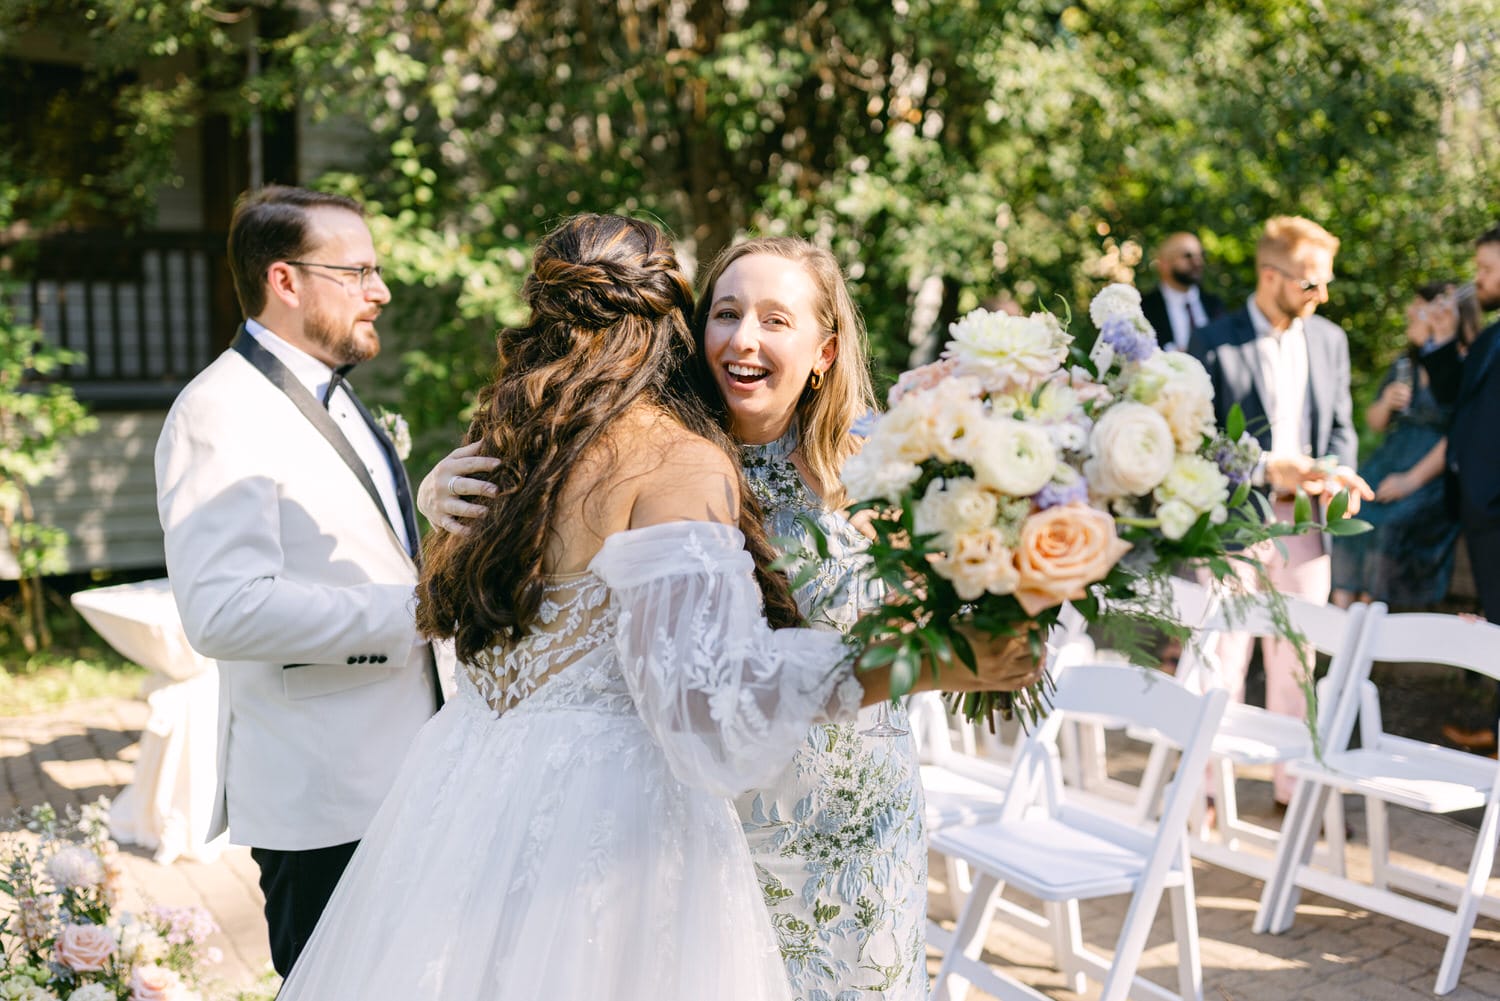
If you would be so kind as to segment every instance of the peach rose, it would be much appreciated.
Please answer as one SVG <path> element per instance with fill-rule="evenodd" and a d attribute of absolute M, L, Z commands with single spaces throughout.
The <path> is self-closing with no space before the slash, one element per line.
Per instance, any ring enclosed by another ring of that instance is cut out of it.
<path fill-rule="evenodd" d="M 1016 554 L 1019 582 L 1014 594 L 1025 611 L 1031 616 L 1066 600 L 1085 597 L 1087 585 L 1104 578 L 1131 546 L 1116 536 L 1114 521 L 1108 513 L 1077 503 L 1052 507 L 1029 516 L 1022 525 L 1020 543 Z"/>
<path fill-rule="evenodd" d="M 138 965 L 132 972 L 129 982 L 130 992 L 129 1001 L 175 1001 L 181 994 L 183 987 L 179 974 L 169 968 L 154 964 Z"/>
<path fill-rule="evenodd" d="M 92 972 L 102 970 L 109 957 L 115 953 L 118 945 L 116 938 L 109 930 L 99 925 L 87 924 L 67 924 L 61 929 L 56 942 L 56 955 L 59 962 L 75 972 Z"/>
<path fill-rule="evenodd" d="M 974 601 L 986 592 L 1001 595 L 1011 593 L 1016 586 L 1018 578 L 1012 551 L 1005 546 L 1001 533 L 995 527 L 956 536 L 950 552 L 943 556 L 932 557 L 931 561 L 935 571 L 952 582 L 959 597 L 965 601 Z"/>

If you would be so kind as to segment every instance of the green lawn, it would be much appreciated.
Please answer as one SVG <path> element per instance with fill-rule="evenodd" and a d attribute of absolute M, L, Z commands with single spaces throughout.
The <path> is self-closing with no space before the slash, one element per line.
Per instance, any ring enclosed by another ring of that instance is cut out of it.
<path fill-rule="evenodd" d="M 119 656 L 67 605 L 51 609 L 49 620 L 55 639 L 49 650 L 28 654 L 12 630 L 0 624 L 0 717 L 12 717 L 47 711 L 74 700 L 104 697 L 134 697 L 149 672 Z"/>

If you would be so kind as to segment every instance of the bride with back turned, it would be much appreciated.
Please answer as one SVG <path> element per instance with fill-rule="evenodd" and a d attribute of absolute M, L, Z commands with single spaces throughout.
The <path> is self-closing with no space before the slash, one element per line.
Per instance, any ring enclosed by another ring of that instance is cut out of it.
<path fill-rule="evenodd" d="M 487 513 L 464 535 L 439 533 L 429 542 L 419 595 L 418 624 L 429 634 L 454 638 L 460 656 L 459 695 L 425 726 L 281 995 L 284 1001 L 455 999 L 786 999 L 787 983 L 738 820 L 728 798 L 771 779 L 789 762 L 814 722 L 847 720 L 888 693 L 882 671 L 853 673 L 853 653 L 837 633 L 785 628 L 798 618 L 784 578 L 766 568 L 770 550 L 729 443 L 701 401 L 708 397 L 688 320 L 693 294 L 664 235 L 649 222 L 588 214 L 571 219 L 541 241 L 524 287 L 530 321 L 500 334 L 496 378 L 482 394 L 467 438 L 499 461 Z M 949 668 L 935 682 L 951 689 L 989 685 L 994 675 Z M 1013 650 L 989 643 L 986 662 L 999 670 Z"/>

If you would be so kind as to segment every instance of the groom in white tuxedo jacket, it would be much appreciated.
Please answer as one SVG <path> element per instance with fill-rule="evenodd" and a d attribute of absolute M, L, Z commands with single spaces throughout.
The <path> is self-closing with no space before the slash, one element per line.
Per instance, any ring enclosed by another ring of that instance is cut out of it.
<path fill-rule="evenodd" d="M 211 836 L 229 828 L 234 843 L 249 845 L 260 868 L 275 968 L 286 976 L 392 781 L 411 740 L 442 700 L 430 649 L 414 629 L 414 597 L 419 542 L 407 477 L 393 446 L 342 379 L 349 367 L 380 350 L 374 322 L 389 297 L 360 205 L 349 199 L 299 189 L 273 187 L 242 197 L 230 227 L 229 258 L 246 323 L 229 349 L 184 389 L 169 412 L 156 452 L 158 499 L 172 589 L 193 648 L 220 662 L 219 791 Z"/>

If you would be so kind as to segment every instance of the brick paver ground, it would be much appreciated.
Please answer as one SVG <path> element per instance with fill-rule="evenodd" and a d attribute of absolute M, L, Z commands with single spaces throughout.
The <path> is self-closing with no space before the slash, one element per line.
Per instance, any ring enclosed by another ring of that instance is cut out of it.
<path fill-rule="evenodd" d="M 1444 943 L 1434 934 L 1313 895 L 1305 895 L 1293 928 L 1282 936 L 1256 936 L 1249 931 L 1261 888 L 1258 881 L 1199 863 L 1195 867 L 1207 1001 L 1413 1001 L 1429 998 Z M 22 719 L 0 719 L 0 812 L 48 801 L 60 806 L 115 795 L 130 779 L 139 735 L 147 715 L 144 702 L 103 700 L 76 703 L 53 713 Z M 128 893 L 133 903 L 200 904 L 213 912 L 222 930 L 214 942 L 226 955 L 218 974 L 225 990 L 266 985 L 269 962 L 255 868 L 245 848 L 231 848 L 212 864 L 181 861 L 162 867 L 147 852 L 126 847 Z M 1000 925 L 987 942 L 988 961 L 1058 1000 L 1080 997 L 1064 990 L 1045 944 Z M 1464 866 L 1473 837 L 1473 829 L 1452 821 L 1391 810 L 1394 845 L 1419 844 L 1452 867 Z M 1500 923 L 1480 917 L 1458 988 L 1447 997 L 1452 1001 L 1500 999 Z M 1141 970 L 1162 984 L 1174 984 L 1176 956 L 1167 915 L 1159 915 Z M 1084 908 L 1084 936 L 1095 948 L 1109 949 L 1123 910 L 1123 900 Z M 1267 812 L 1269 783 L 1252 781 L 1241 784 L 1245 813 Z M 1365 821 L 1357 803 L 1350 802 L 1350 821 L 1357 835 L 1350 854 L 1350 870 L 1357 873 L 1368 862 L 1359 842 Z M 936 917 L 946 917 L 941 885 L 935 877 L 933 908 Z M 1097 983 L 1082 998 L 1098 998 Z M 1130 749 L 1121 752 L 1130 768 Z"/>

